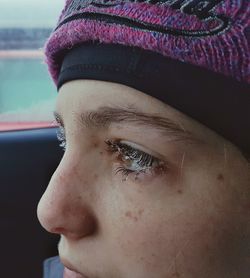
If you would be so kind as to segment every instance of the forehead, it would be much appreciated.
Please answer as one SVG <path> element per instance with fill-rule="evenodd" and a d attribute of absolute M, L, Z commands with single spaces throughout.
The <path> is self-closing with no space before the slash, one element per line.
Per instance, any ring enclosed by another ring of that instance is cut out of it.
<path fill-rule="evenodd" d="M 101 106 L 113 106 L 123 108 L 133 109 L 150 114 L 153 114 L 165 117 L 171 119 L 181 126 L 183 125 L 183 129 L 190 127 L 194 122 L 193 120 L 177 110 L 163 102 L 140 91 L 122 84 L 110 82 L 93 80 L 77 80 L 66 83 L 62 86 L 57 97 L 56 110 L 64 117 L 66 117 L 67 113 L 72 114 L 72 111 L 84 112 L 86 110 L 95 110 Z"/>
<path fill-rule="evenodd" d="M 221 146 L 222 138 L 214 132 L 203 125 L 163 102 L 144 93 L 135 89 L 121 84 L 103 81 L 91 80 L 76 80 L 67 83 L 62 86 L 57 97 L 56 110 L 61 116 L 63 120 L 69 119 L 78 114 L 78 116 L 86 111 L 93 111 L 103 106 L 107 106 L 119 108 L 135 109 L 144 113 L 161 116 L 168 119 L 177 125 L 181 129 L 191 133 L 198 139 L 205 142 Z"/>
<path fill-rule="evenodd" d="M 170 107 L 166 110 L 166 105 L 162 102 L 140 91 L 122 84 L 115 83 L 103 81 L 91 80 L 76 80 L 67 83 L 63 85 L 59 92 L 57 100 L 57 107 L 65 104 L 64 102 L 68 103 L 69 100 L 72 105 L 75 102 L 79 102 L 83 108 L 94 109 L 100 105 L 107 104 L 118 104 L 125 105 L 129 107 L 139 107 L 142 109 L 146 109 L 153 112 L 157 110 L 160 114 L 161 112 L 170 113 L 172 109 L 172 114 L 174 110 Z"/>

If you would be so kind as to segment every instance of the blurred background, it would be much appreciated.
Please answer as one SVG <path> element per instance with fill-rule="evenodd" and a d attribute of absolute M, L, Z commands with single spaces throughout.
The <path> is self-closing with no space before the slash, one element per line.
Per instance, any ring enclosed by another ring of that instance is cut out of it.
<path fill-rule="evenodd" d="M 47 66 L 43 61 L 43 47 L 56 23 L 65 0 L 0 0 L 0 170 L 0 235 L 1 243 L 0 266 L 0 277 L 7 278 L 37 278 L 42 277 L 43 267 L 43 261 L 47 258 L 57 254 L 58 237 L 50 234 L 42 228 L 37 218 L 36 211 L 38 202 L 46 188 L 49 181 L 61 158 L 62 154 L 57 141 L 55 128 L 48 128 L 36 129 L 42 127 L 53 127 L 53 113 L 57 91 L 47 71 Z"/>
<path fill-rule="evenodd" d="M 57 22 L 58 16 L 64 5 L 64 0 L 11 0 L 0 0 L 0 130 L 26 129 L 34 127 L 49 126 L 53 118 L 52 113 L 54 106 L 56 95 L 56 88 L 47 72 L 47 66 L 43 61 L 43 46 Z"/>

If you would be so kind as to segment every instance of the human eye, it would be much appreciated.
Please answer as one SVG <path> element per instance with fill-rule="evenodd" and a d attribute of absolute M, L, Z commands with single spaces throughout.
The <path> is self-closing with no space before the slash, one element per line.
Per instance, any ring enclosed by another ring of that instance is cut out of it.
<path fill-rule="evenodd" d="M 56 133 L 58 141 L 59 141 L 59 145 L 63 150 L 64 152 L 66 149 L 66 138 L 64 125 L 62 119 L 58 113 L 56 112 L 54 112 L 54 118 L 55 118 L 52 124 L 52 125 L 57 127 Z"/>
<path fill-rule="evenodd" d="M 66 149 L 66 141 L 65 130 L 63 126 L 59 125 L 59 126 L 56 132 L 57 138 L 59 142 L 59 146 L 63 149 L 64 152 Z"/>
<path fill-rule="evenodd" d="M 133 175 L 135 180 L 142 176 L 148 175 L 149 176 L 156 176 L 165 173 L 167 169 L 167 162 L 153 156 L 145 152 L 140 150 L 133 147 L 128 144 L 121 141 L 104 140 L 108 147 L 107 151 L 116 155 L 116 158 L 119 162 L 120 166 L 115 169 L 115 174 L 121 173 L 123 177 L 122 181 L 126 181 L 129 175 Z"/>

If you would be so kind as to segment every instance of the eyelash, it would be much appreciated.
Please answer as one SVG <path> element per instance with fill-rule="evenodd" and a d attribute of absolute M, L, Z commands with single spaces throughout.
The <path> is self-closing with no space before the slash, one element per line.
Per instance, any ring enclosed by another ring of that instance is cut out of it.
<path fill-rule="evenodd" d="M 133 148 L 133 147 L 119 141 L 105 140 L 107 147 L 106 151 L 112 154 L 115 154 L 117 159 L 119 163 L 128 164 L 132 164 L 132 167 L 137 168 L 134 170 L 129 169 L 129 167 L 120 166 L 115 169 L 115 174 L 121 173 L 123 178 L 122 177 L 122 181 L 126 181 L 128 176 L 131 174 L 135 174 L 134 180 L 137 180 L 140 173 L 141 174 L 145 175 L 147 172 L 150 176 L 154 176 L 166 172 L 167 168 L 166 166 L 166 162 L 159 159 L 149 154 L 137 149 Z M 60 142 L 59 146 L 63 148 L 64 152 L 66 149 L 66 141 L 64 128 L 61 125 L 57 130 L 57 137 L 59 142 Z M 136 164 L 136 167 L 133 165 Z"/>
<path fill-rule="evenodd" d="M 137 164 L 136 170 L 132 170 L 123 166 L 119 166 L 115 171 L 116 174 L 120 172 L 122 173 L 123 179 L 121 180 L 125 181 L 130 174 L 135 174 L 135 180 L 139 179 L 138 178 L 139 174 L 143 174 L 147 173 L 152 176 L 165 172 L 167 168 L 165 162 L 149 154 L 134 148 L 124 143 L 114 141 L 110 140 L 106 140 L 105 142 L 108 146 L 107 151 L 116 154 L 119 162 L 126 163 L 132 161 L 132 164 Z"/>
<path fill-rule="evenodd" d="M 59 146 L 63 149 L 64 152 L 66 149 L 66 140 L 65 131 L 64 129 L 60 124 L 56 132 L 57 138 L 59 142 Z"/>

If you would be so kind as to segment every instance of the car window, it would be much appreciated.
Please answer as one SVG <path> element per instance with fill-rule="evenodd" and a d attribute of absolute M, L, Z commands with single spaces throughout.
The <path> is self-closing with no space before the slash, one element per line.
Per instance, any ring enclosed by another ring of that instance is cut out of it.
<path fill-rule="evenodd" d="M 27 0 L 21 1 L 17 0 L 11 1 L 1 0 L 0 19 L 0 131 L 33 128 L 52 126 L 53 116 L 53 111 L 56 95 L 56 88 L 49 76 L 47 72 L 47 66 L 44 62 L 42 49 L 55 24 L 56 16 L 64 4 L 64 0 L 57 0 L 49 1 L 45 0 L 33 1 Z M 18 13 L 14 12 L 18 10 Z"/>

